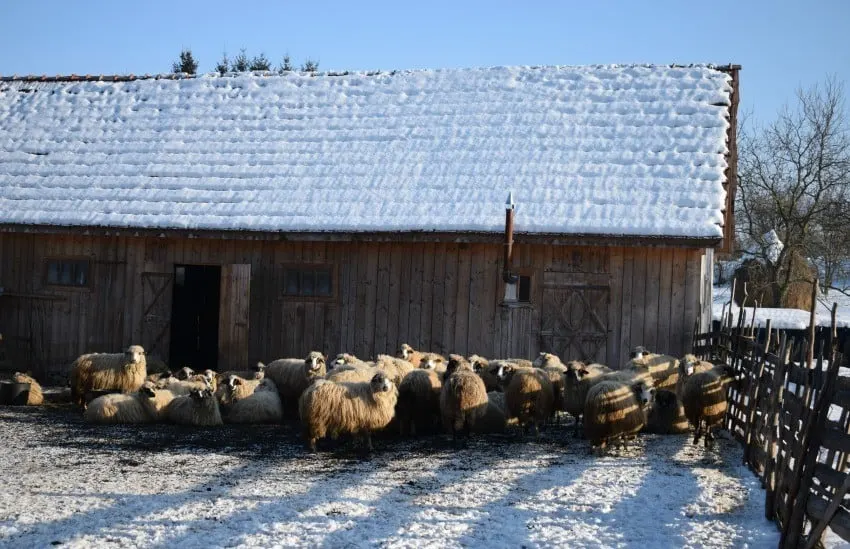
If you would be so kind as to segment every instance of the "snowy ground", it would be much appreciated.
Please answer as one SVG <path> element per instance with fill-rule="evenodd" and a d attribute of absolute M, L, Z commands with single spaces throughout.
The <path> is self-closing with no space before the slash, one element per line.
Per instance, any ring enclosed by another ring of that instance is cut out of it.
<path fill-rule="evenodd" d="M 309 455 L 302 450 L 295 425 L 194 430 L 167 425 L 133 427 L 84 425 L 76 412 L 61 408 L 0 408 L 0 470 L 4 471 L 0 499 L 0 546 L 21 547 L 67 546 L 72 547 L 133 546 L 156 547 L 262 546 L 393 547 L 457 546 L 470 547 L 594 546 L 679 547 L 776 547 L 779 533 L 763 516 L 764 493 L 756 479 L 741 463 L 740 445 L 721 437 L 713 451 L 691 445 L 687 436 L 643 436 L 632 449 L 601 458 L 591 457 L 587 442 L 573 438 L 571 429 L 555 426 L 535 441 L 519 441 L 510 436 L 481 437 L 457 448 L 443 436 L 407 441 L 379 439 L 372 459 L 363 459 L 346 443 L 331 452 Z"/>

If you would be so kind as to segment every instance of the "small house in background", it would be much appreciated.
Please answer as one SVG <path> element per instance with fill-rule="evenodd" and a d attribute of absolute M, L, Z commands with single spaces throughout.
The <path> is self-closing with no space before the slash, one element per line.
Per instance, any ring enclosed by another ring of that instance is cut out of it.
<path fill-rule="evenodd" d="M 17 367 L 58 373 L 82 352 L 115 351 L 134 343 L 177 366 L 228 368 L 319 350 L 368 356 L 397 350 L 401 343 L 444 353 L 531 357 L 540 351 L 620 366 L 634 344 L 678 355 L 688 350 L 695 330 L 706 328 L 711 320 L 711 275 L 715 252 L 732 245 L 738 66 L 556 66 L 329 74 L 119 77 L 11 77 L 0 81 L 0 332 Z M 513 242 L 510 264 L 505 264 L 505 199 L 513 193 Z"/>

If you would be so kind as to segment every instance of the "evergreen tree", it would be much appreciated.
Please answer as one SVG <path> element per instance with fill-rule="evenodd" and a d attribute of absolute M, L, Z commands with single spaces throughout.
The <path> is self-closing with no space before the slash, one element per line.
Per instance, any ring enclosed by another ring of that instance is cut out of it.
<path fill-rule="evenodd" d="M 312 73 L 318 71 L 319 63 L 308 58 L 301 67 L 301 71 L 308 72 Z"/>
<path fill-rule="evenodd" d="M 216 64 L 215 69 L 218 72 L 222 75 L 230 71 L 230 62 L 226 52 L 224 52 L 221 60 Z"/>
<path fill-rule="evenodd" d="M 249 66 L 249 70 L 254 71 L 271 71 L 271 63 L 263 52 L 259 55 L 253 57 L 251 61 Z"/>
<path fill-rule="evenodd" d="M 248 71 L 250 66 L 250 62 L 246 52 L 245 48 L 242 48 L 231 64 L 231 69 L 236 72 L 243 72 Z"/>
<path fill-rule="evenodd" d="M 174 62 L 172 65 L 172 69 L 173 73 L 185 73 L 194 75 L 197 71 L 198 63 L 194 58 L 190 49 L 183 49 L 180 54 L 179 61 Z"/>
<path fill-rule="evenodd" d="M 294 70 L 289 54 L 284 55 L 284 56 L 278 72 L 282 73 L 286 72 L 290 72 Z"/>

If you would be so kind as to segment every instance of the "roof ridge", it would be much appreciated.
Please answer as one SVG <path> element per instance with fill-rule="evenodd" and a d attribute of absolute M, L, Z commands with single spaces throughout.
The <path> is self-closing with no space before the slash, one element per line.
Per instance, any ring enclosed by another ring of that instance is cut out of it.
<path fill-rule="evenodd" d="M 742 65 L 729 63 L 725 64 L 699 63 L 685 64 L 617 63 L 611 64 L 563 65 L 515 65 L 482 67 L 402 69 L 382 70 L 350 70 L 317 72 L 297 71 L 246 71 L 221 74 L 215 71 L 197 74 L 179 73 L 142 74 L 144 75 L 128 74 L 94 75 L 90 74 L 78 75 L 74 73 L 67 75 L 30 74 L 26 75 L 0 75 L 0 82 L 123 82 L 139 80 L 177 80 L 203 78 L 250 76 L 259 77 L 278 77 L 292 74 L 309 75 L 315 77 L 327 76 L 331 77 L 353 75 L 365 76 L 392 75 L 400 73 L 416 73 L 432 71 L 461 71 L 484 70 L 516 68 L 533 69 L 572 68 L 705 68 L 723 71 L 740 70 Z"/>

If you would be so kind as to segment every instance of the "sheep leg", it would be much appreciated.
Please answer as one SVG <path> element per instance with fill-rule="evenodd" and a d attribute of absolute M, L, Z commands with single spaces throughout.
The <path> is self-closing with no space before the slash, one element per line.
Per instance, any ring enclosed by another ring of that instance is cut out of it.
<path fill-rule="evenodd" d="M 365 438 L 366 448 L 368 452 L 373 452 L 374 450 L 371 439 L 371 432 L 367 430 L 363 436 L 364 440 Z"/>
<path fill-rule="evenodd" d="M 705 448 L 709 448 L 712 446 L 715 439 L 714 435 L 711 428 L 707 426 L 706 430 L 706 434 L 704 438 L 704 442 Z"/>
<path fill-rule="evenodd" d="M 698 444 L 701 436 L 702 421 L 700 419 L 697 423 L 695 431 L 695 436 L 693 442 L 694 445 Z"/>
<path fill-rule="evenodd" d="M 574 435 L 577 439 L 579 436 L 579 425 L 581 421 L 581 415 L 575 415 L 574 418 L 575 418 L 574 427 Z"/>

